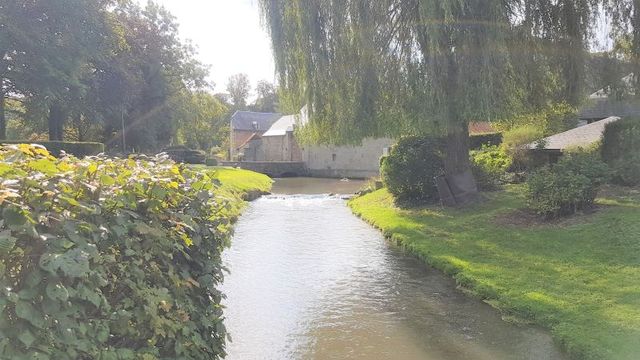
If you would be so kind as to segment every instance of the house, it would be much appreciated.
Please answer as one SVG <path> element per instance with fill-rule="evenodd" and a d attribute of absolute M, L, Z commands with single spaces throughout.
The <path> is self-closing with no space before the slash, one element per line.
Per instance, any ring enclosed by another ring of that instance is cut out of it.
<path fill-rule="evenodd" d="M 636 99 L 632 84 L 633 84 L 633 74 L 630 74 L 620 80 L 621 88 L 616 94 L 611 94 L 609 87 L 598 90 L 589 96 L 587 104 L 582 108 L 579 114 L 579 118 L 582 124 L 586 124 L 613 116 L 625 117 L 640 116 L 640 101 Z"/>
<path fill-rule="evenodd" d="M 277 113 L 264 113 L 245 111 L 236 111 L 230 119 L 230 140 L 229 159 L 235 159 L 242 153 L 239 149 L 255 140 L 259 139 L 282 115 Z M 255 142 L 251 144 L 255 145 Z"/>
<path fill-rule="evenodd" d="M 607 124 L 620 120 L 620 117 L 613 116 L 607 118 L 557 134 L 548 137 L 527 146 L 533 153 L 536 159 L 545 162 L 554 162 L 566 151 L 573 148 L 587 148 L 595 144 L 602 139 L 605 128 Z"/>

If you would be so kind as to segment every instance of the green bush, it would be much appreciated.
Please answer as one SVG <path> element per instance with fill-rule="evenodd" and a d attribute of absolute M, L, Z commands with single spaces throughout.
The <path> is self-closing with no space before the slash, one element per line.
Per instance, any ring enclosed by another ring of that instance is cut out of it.
<path fill-rule="evenodd" d="M 483 146 L 480 150 L 470 151 L 470 158 L 473 172 L 480 190 L 493 190 L 497 189 L 512 163 L 511 159 L 501 147 L 497 146 Z"/>
<path fill-rule="evenodd" d="M 413 204 L 435 202 L 439 199 L 435 178 L 443 173 L 443 157 L 442 152 L 443 142 L 440 138 L 426 137 L 406 137 L 399 140 L 397 144 L 393 146 L 388 156 L 383 158 L 381 170 L 382 180 L 389 191 L 399 204 Z"/>
<path fill-rule="evenodd" d="M 192 171 L 164 158 L 113 159 L 103 156 L 82 160 L 70 157 L 55 160 L 44 149 L 25 145 L 0 147 L 0 253 L 0 359 L 217 359 L 224 355 L 226 332 L 222 322 L 221 293 L 216 289 L 224 277 L 220 255 L 228 240 L 231 223 L 227 198 L 215 196 L 218 186 L 203 172 Z"/>
<path fill-rule="evenodd" d="M 612 166 L 614 175 L 613 178 L 616 183 L 629 186 L 635 186 L 640 185 L 640 153 L 635 153 L 623 158 L 621 158 L 613 162 Z"/>
<path fill-rule="evenodd" d="M 217 166 L 218 164 L 218 160 L 215 158 L 207 158 L 205 161 L 205 165 L 210 166 Z"/>
<path fill-rule="evenodd" d="M 613 180 L 617 183 L 624 185 L 636 185 L 640 183 L 640 167 L 638 158 L 640 157 L 640 118 L 626 118 L 606 125 L 602 141 L 601 151 L 603 159 L 614 169 L 614 175 Z"/>
<path fill-rule="evenodd" d="M 486 134 L 479 134 L 471 135 L 469 139 L 470 143 L 469 142 L 470 149 L 477 150 L 483 147 L 488 146 L 497 146 L 501 144 L 503 140 L 503 136 L 502 133 L 488 133 Z"/>
<path fill-rule="evenodd" d="M 177 162 L 189 164 L 206 164 L 206 155 L 204 151 L 198 150 L 193 150 L 183 145 L 179 145 L 175 146 L 168 147 L 162 150 L 162 152 L 166 153 L 171 159 Z"/>
<path fill-rule="evenodd" d="M 600 186 L 608 180 L 609 170 L 606 164 L 599 159 L 597 155 L 586 153 L 574 153 L 563 156 L 558 163 L 551 166 L 546 166 L 532 173 L 527 181 L 528 190 L 527 195 L 529 207 L 535 212 L 548 218 L 553 218 L 572 214 L 580 210 L 587 209 L 593 205 Z"/>
<path fill-rule="evenodd" d="M 19 140 L 15 141 L 1 140 L 0 144 L 35 144 L 43 146 L 54 156 L 60 156 L 61 152 L 63 151 L 78 158 L 97 155 L 105 152 L 105 148 L 104 144 L 95 142 L 74 142 L 52 141 L 33 141 Z"/>
<path fill-rule="evenodd" d="M 524 126 L 514 128 L 504 133 L 503 138 L 502 146 L 506 153 L 513 161 L 513 165 L 516 171 L 528 168 L 531 164 L 530 163 L 529 150 L 527 145 L 535 142 L 543 138 L 543 133 L 540 128 L 532 125 L 526 125 Z"/>

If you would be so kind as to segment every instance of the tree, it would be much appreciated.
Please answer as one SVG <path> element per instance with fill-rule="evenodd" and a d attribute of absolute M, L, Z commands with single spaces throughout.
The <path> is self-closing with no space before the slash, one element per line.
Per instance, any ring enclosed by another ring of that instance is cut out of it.
<path fill-rule="evenodd" d="M 251 107 L 252 111 L 263 112 L 276 112 L 278 97 L 275 86 L 271 83 L 264 80 L 262 80 L 257 83 L 256 89 L 256 93 L 257 97 L 254 103 Z"/>
<path fill-rule="evenodd" d="M 251 87 L 248 75 L 241 73 L 230 77 L 227 83 L 226 89 L 229 94 L 235 110 L 241 110 L 246 109 L 248 97 L 251 91 Z"/>
<path fill-rule="evenodd" d="M 177 129 L 175 137 L 176 143 L 184 144 L 191 148 L 207 150 L 214 146 L 219 146 L 225 141 L 228 136 L 228 128 L 227 117 L 228 111 L 227 107 L 214 96 L 207 92 L 203 91 L 191 92 L 187 91 L 183 91 L 180 96 L 175 98 L 177 114 Z"/>
<path fill-rule="evenodd" d="M 66 105 L 71 103 L 86 90 L 80 80 L 91 68 L 88 64 L 94 59 L 100 56 L 107 27 L 106 10 L 111 1 L 103 0 L 63 0 L 54 2 L 41 0 L 27 2 L 3 0 L 0 5 L 3 33 L 0 46 L 0 53 L 3 59 L 0 69 L 3 87 L 3 104 L 7 90 L 7 84 L 11 87 L 9 91 L 29 96 L 48 107 L 49 136 L 51 140 L 62 140 L 64 123 L 69 110 Z M 5 136 L 1 131 L 4 126 L 0 126 L 0 136 Z M 4 123 L 1 113 L 0 122 Z"/>
<path fill-rule="evenodd" d="M 551 62 L 549 66 L 560 68 L 565 78 L 566 97 L 577 103 L 583 64 L 580 60 L 590 29 L 587 25 L 594 9 L 590 0 L 570 1 L 539 0 L 534 2 L 519 0 L 504 1 L 500 0 L 407 0 L 355 1 L 329 0 L 291 3 L 284 0 L 261 0 L 261 6 L 271 37 L 279 80 L 283 92 L 282 103 L 289 112 L 307 103 L 309 107 L 312 122 L 300 132 L 307 141 L 340 143 L 357 142 L 366 137 L 373 136 L 436 132 L 446 135 L 445 170 L 449 180 L 457 188 L 460 175 L 469 173 L 468 139 L 468 122 L 472 120 L 504 118 L 525 110 L 526 106 L 534 103 L 514 72 L 513 46 L 536 37 L 540 46 L 545 38 L 555 45 L 568 47 L 568 66 L 561 67 Z M 530 76 L 529 80 L 534 82 L 548 79 Z M 537 103 L 544 104 L 550 99 L 537 99 Z"/>

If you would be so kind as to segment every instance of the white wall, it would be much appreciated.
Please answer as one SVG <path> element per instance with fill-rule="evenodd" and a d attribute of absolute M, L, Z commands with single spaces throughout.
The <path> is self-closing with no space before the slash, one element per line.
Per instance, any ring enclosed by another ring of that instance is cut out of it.
<path fill-rule="evenodd" d="M 389 148 L 396 141 L 386 138 L 379 139 L 365 139 L 361 146 L 330 146 L 306 145 L 302 147 L 303 159 L 306 163 L 309 173 L 313 176 L 343 178 L 341 177 L 356 178 L 367 178 L 374 177 L 379 175 L 379 162 L 385 148 Z"/>

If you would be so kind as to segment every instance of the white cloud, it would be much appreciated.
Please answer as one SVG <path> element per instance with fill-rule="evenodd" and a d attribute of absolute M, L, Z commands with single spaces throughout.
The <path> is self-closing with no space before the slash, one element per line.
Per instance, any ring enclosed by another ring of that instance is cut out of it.
<path fill-rule="evenodd" d="M 180 33 L 182 38 L 191 40 L 198 49 L 198 59 L 202 62 L 211 66 L 211 80 L 216 84 L 215 91 L 220 92 L 225 91 L 226 83 L 228 77 L 237 73 L 244 73 L 248 74 L 254 86 L 258 80 L 274 81 L 274 66 L 269 36 L 266 31 L 261 25 L 261 19 L 257 0 L 154 0 L 164 6 L 176 17 L 180 26 Z M 145 4 L 144 0 L 139 1 Z"/>

